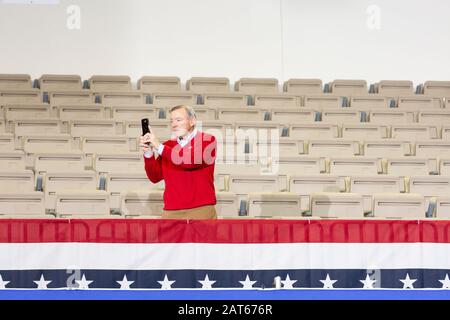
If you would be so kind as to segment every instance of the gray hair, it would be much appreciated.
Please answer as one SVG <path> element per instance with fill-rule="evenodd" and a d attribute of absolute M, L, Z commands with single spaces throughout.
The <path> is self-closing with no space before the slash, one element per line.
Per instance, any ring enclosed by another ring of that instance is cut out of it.
<path fill-rule="evenodd" d="M 176 110 L 181 109 L 182 109 L 186 110 L 187 113 L 189 118 L 196 118 L 196 114 L 194 109 L 190 106 L 184 105 L 178 105 L 174 107 L 172 107 L 169 111 L 169 113 L 171 113 Z"/>

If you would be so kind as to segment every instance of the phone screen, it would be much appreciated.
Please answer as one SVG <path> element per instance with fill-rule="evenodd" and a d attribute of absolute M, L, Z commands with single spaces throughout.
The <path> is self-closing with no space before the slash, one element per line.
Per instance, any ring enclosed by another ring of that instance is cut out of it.
<path fill-rule="evenodd" d="M 146 135 L 145 134 L 150 132 L 149 123 L 149 122 L 148 118 L 145 118 L 141 120 L 142 128 L 142 135 Z"/>

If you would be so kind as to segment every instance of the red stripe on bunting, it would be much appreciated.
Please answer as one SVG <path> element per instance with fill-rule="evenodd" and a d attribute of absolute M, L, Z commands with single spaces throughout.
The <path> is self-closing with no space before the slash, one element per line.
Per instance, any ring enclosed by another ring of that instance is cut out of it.
<path fill-rule="evenodd" d="M 261 243 L 406 243 L 422 242 L 450 243 L 450 220 L 306 220 L 220 220 L 174 220 L 152 219 L 47 219 L 5 219 L 0 221 L 0 243 L 81 242 L 106 243 Z"/>

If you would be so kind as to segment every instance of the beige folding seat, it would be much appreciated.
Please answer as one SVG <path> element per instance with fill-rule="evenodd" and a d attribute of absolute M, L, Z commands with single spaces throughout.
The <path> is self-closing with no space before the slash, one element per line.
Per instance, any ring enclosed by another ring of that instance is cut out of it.
<path fill-rule="evenodd" d="M 436 98 L 424 96 L 418 96 L 414 96 L 404 97 L 398 97 L 398 106 L 399 110 L 410 109 L 419 111 L 423 111 L 439 109 L 443 107 L 443 100 L 440 98 Z"/>
<path fill-rule="evenodd" d="M 229 175 L 227 174 L 222 174 L 224 175 L 218 174 L 214 174 L 214 185 L 216 193 L 219 192 L 228 192 L 229 188 Z"/>
<path fill-rule="evenodd" d="M 5 105 L 3 109 L 4 109 L 5 113 L 5 118 L 9 121 L 17 120 L 36 119 L 47 119 L 51 117 L 50 109 L 48 104 L 11 104 L 9 105 Z"/>
<path fill-rule="evenodd" d="M 94 104 L 88 105 L 84 105 L 78 104 L 80 105 L 56 105 L 52 106 L 52 108 L 59 118 L 59 119 L 64 121 L 77 120 L 97 120 L 106 119 L 110 118 L 109 114 L 103 105 Z"/>
<path fill-rule="evenodd" d="M 441 219 L 450 219 L 450 196 L 441 196 L 437 198 L 436 205 L 436 218 Z"/>
<path fill-rule="evenodd" d="M 16 138 L 24 136 L 37 135 L 56 135 L 61 134 L 61 125 L 59 119 L 36 119 L 16 120 L 11 122 Z"/>
<path fill-rule="evenodd" d="M 422 194 L 407 193 L 405 194 L 389 193 L 377 193 L 373 195 L 373 214 L 375 218 L 384 218 L 399 219 L 403 218 L 408 219 L 420 219 L 425 218 L 425 200 Z"/>
<path fill-rule="evenodd" d="M 15 144 L 14 135 L 10 133 L 0 133 L 0 150 L 1 152 L 5 152 L 14 151 L 15 149 Z"/>
<path fill-rule="evenodd" d="M 85 217 L 83 216 L 97 215 L 109 217 L 110 213 L 109 197 L 108 193 L 102 190 L 88 191 L 82 190 L 78 191 L 72 190 L 56 191 L 56 208 L 55 212 L 57 216 L 63 218 L 65 217 L 70 218 L 74 216 Z"/>
<path fill-rule="evenodd" d="M 424 84 L 424 95 L 439 97 L 441 97 L 450 96 L 450 81 L 426 81 Z"/>
<path fill-rule="evenodd" d="M 32 84 L 30 75 L 26 74 L 0 74 L 0 91 L 3 90 L 28 90 L 32 88 Z"/>
<path fill-rule="evenodd" d="M 301 174 L 294 174 L 290 176 L 289 181 L 289 192 L 298 194 L 303 195 L 309 195 L 313 193 L 320 192 L 346 192 L 345 177 L 341 177 L 333 175 L 326 174 L 314 175 L 309 173 L 305 175 Z"/>
<path fill-rule="evenodd" d="M 326 171 L 326 162 L 324 158 L 317 157 L 303 156 L 289 157 L 282 155 L 279 157 L 275 157 L 271 158 L 269 169 L 274 174 L 278 174 L 290 176 L 300 175 L 304 174 L 313 175 L 327 172 Z"/>
<path fill-rule="evenodd" d="M 273 78 L 242 78 L 235 83 L 235 91 L 243 93 L 255 94 L 260 93 L 279 93 L 278 84 L 278 80 Z"/>
<path fill-rule="evenodd" d="M 246 135 L 248 134 L 250 138 L 269 139 L 274 138 L 281 137 L 282 130 L 283 128 L 280 124 L 273 121 L 259 121 L 255 122 L 251 121 L 236 121 L 235 123 L 236 135 L 244 134 Z"/>
<path fill-rule="evenodd" d="M 383 80 L 375 84 L 378 94 L 388 96 L 392 96 L 396 97 L 397 96 L 410 95 L 414 94 L 414 89 L 413 82 L 408 80 Z"/>
<path fill-rule="evenodd" d="M 108 106 L 113 105 L 126 104 L 124 105 L 135 104 L 145 104 L 147 100 L 146 95 L 139 92 L 111 92 L 107 93 L 103 92 L 104 93 L 99 94 L 101 103 Z"/>
<path fill-rule="evenodd" d="M 256 109 L 244 108 L 236 108 L 228 107 L 226 108 L 219 108 L 217 111 L 218 116 L 218 120 L 225 121 L 239 121 L 243 119 L 250 121 L 264 121 L 265 113 L 264 111 Z"/>
<path fill-rule="evenodd" d="M 383 173 L 382 162 L 380 158 L 372 157 L 350 157 L 346 158 L 340 157 L 331 157 L 329 164 L 330 169 L 329 170 L 330 174 L 335 175 L 341 176 L 364 175 L 375 175 Z"/>
<path fill-rule="evenodd" d="M 417 124 L 401 124 L 399 125 L 392 125 L 391 130 L 391 135 L 393 139 L 418 140 L 434 139 L 439 138 L 439 130 L 437 126 Z"/>
<path fill-rule="evenodd" d="M 229 218 L 238 217 L 239 215 L 240 204 L 239 203 L 238 198 L 235 193 L 229 192 L 216 192 L 216 203 L 215 207 L 218 217 L 222 217 Z"/>
<path fill-rule="evenodd" d="M 52 106 L 55 105 L 78 104 L 95 104 L 95 95 L 86 90 L 84 91 L 52 91 L 48 92 L 48 96 L 49 102 Z"/>
<path fill-rule="evenodd" d="M 391 100 L 388 96 L 374 95 L 370 94 L 372 95 L 358 96 L 352 96 L 350 99 L 350 105 L 353 109 L 357 108 L 365 110 L 368 109 L 377 109 L 375 108 L 385 109 L 390 107 L 392 98 Z"/>
<path fill-rule="evenodd" d="M 439 171 L 440 175 L 445 176 L 450 176 L 450 158 L 440 158 L 439 161 Z"/>
<path fill-rule="evenodd" d="M 253 217 L 273 217 L 288 216 L 301 217 L 301 197 L 297 194 L 285 192 L 277 192 L 275 193 L 250 193 L 248 203 L 248 216 Z"/>
<path fill-rule="evenodd" d="M 289 137 L 293 139 L 303 139 L 307 140 L 312 139 L 333 139 L 339 137 L 339 128 L 337 124 L 328 124 L 317 122 L 316 123 L 306 124 L 300 124 L 298 123 L 289 125 Z"/>
<path fill-rule="evenodd" d="M 344 103 L 344 99 L 342 96 L 326 94 L 321 94 L 323 95 L 309 95 L 305 96 L 304 101 L 304 107 L 311 108 L 339 108 L 343 107 Z"/>
<path fill-rule="evenodd" d="M 222 77 L 193 77 L 186 82 L 186 90 L 193 92 L 199 93 L 220 92 L 230 92 L 230 82 L 228 78 Z"/>
<path fill-rule="evenodd" d="M 216 136 L 216 164 L 221 163 L 234 163 L 239 157 L 239 161 L 244 161 L 250 157 L 246 152 L 246 143 L 245 139 L 238 140 L 233 136 Z"/>
<path fill-rule="evenodd" d="M 448 140 L 446 141 L 450 140 L 450 126 L 448 125 L 443 125 L 442 128 L 442 139 L 444 140 Z"/>
<path fill-rule="evenodd" d="M 384 125 L 380 125 L 368 123 L 362 122 L 364 123 L 352 124 L 344 123 L 342 126 L 342 138 L 345 139 L 371 140 L 382 139 L 389 137 L 389 126 Z"/>
<path fill-rule="evenodd" d="M 416 141 L 415 147 L 416 151 L 415 154 L 417 157 L 421 157 L 440 158 L 450 157 L 450 141 L 431 140 L 425 141 Z"/>
<path fill-rule="evenodd" d="M 432 110 L 428 111 L 419 111 L 418 114 L 418 122 L 422 124 L 443 125 L 450 123 L 450 110 Z"/>
<path fill-rule="evenodd" d="M 276 108 L 270 110 L 271 120 L 276 122 L 283 123 L 291 124 L 296 123 L 311 123 L 315 122 L 316 118 L 316 114 L 320 112 L 318 109 L 306 108 Z"/>
<path fill-rule="evenodd" d="M 438 172 L 436 159 L 431 159 L 423 157 L 422 158 L 416 157 L 403 157 L 395 158 L 389 156 L 386 160 L 386 173 L 390 175 L 403 176 L 421 175 L 425 175 L 434 174 Z"/>
<path fill-rule="evenodd" d="M 198 120 L 196 126 L 198 130 L 212 135 L 215 136 L 216 140 L 218 141 L 223 140 L 228 135 L 232 134 L 233 130 L 233 125 L 231 121 L 211 120 L 203 120 L 205 121 Z"/>
<path fill-rule="evenodd" d="M 190 93 L 177 93 L 152 93 L 152 102 L 154 106 L 160 107 L 164 107 L 171 108 L 178 105 L 187 105 L 191 106 L 197 104 L 197 95 Z"/>
<path fill-rule="evenodd" d="M 111 107 L 112 117 L 115 121 L 137 121 L 144 118 L 149 118 L 150 123 L 154 120 L 159 119 L 159 109 L 158 109 L 151 105 L 118 105 L 116 106 L 114 105 Z"/>
<path fill-rule="evenodd" d="M 290 94 L 301 95 L 311 95 L 322 94 L 323 88 L 322 80 L 318 79 L 289 79 L 288 81 L 284 82 L 283 87 L 283 91 Z"/>
<path fill-rule="evenodd" d="M 121 91 L 129 91 L 132 89 L 131 80 L 129 76 L 119 76 L 99 75 L 95 75 L 90 77 L 88 81 L 91 92 L 98 92 Z"/>
<path fill-rule="evenodd" d="M 229 107 L 234 108 L 246 108 L 248 104 L 248 98 L 245 94 L 235 93 L 208 93 L 203 95 L 203 99 L 204 105 L 215 109 L 220 108 L 225 108 Z"/>
<path fill-rule="evenodd" d="M 181 91 L 181 83 L 179 77 L 165 76 L 144 76 L 138 80 L 137 86 L 138 90 L 146 93 L 161 92 L 176 92 Z"/>
<path fill-rule="evenodd" d="M 411 176 L 409 179 L 409 193 L 417 193 L 422 195 L 428 198 L 430 197 L 445 196 L 450 194 L 450 177 L 446 176 L 438 176 L 432 175 L 434 176 Z"/>
<path fill-rule="evenodd" d="M 120 128 L 115 120 L 104 119 L 94 120 L 83 120 L 78 120 L 62 121 L 62 124 L 69 127 L 69 131 L 72 137 L 93 136 L 91 135 L 102 136 L 114 136 L 122 133 Z"/>
<path fill-rule="evenodd" d="M 149 122 L 151 131 L 162 141 L 168 140 L 171 136 L 171 132 L 170 123 L 168 120 L 156 119 L 158 120 L 152 120 Z M 125 135 L 128 137 L 140 137 L 142 134 L 142 125 L 140 119 L 136 121 L 129 121 L 125 122 Z"/>
<path fill-rule="evenodd" d="M 247 194 L 253 192 L 273 192 L 286 191 L 287 187 L 284 180 L 281 177 L 273 175 L 257 175 L 242 174 L 238 175 L 230 175 L 229 180 L 229 187 L 230 191 L 235 193 L 238 195 Z"/>
<path fill-rule="evenodd" d="M 277 140 L 267 140 L 265 141 L 261 140 L 249 141 L 249 152 L 253 157 L 264 158 L 270 157 L 291 156 L 296 156 L 307 153 L 306 152 L 305 146 L 303 141 L 299 141 L 295 139 L 285 138 L 280 138 Z"/>
<path fill-rule="evenodd" d="M 83 190 L 91 192 L 98 190 L 98 179 L 97 174 L 93 171 L 83 170 L 85 171 L 71 172 L 72 171 L 56 172 L 52 170 L 45 173 L 45 177 L 43 177 L 43 189 L 45 193 L 45 203 L 46 209 L 54 210 L 57 203 L 56 204 L 57 193 L 68 190 L 72 191 L 77 190 Z"/>
<path fill-rule="evenodd" d="M 5 171 L 6 168 L 2 167 L 0 173 L 0 190 L 3 194 L 3 192 L 30 192 L 35 191 L 35 180 L 33 171 L 29 170 L 17 170 Z"/>
<path fill-rule="evenodd" d="M 27 154 L 44 153 L 61 153 L 70 152 L 77 148 L 76 147 L 75 144 L 70 135 L 66 134 L 61 134 L 57 135 L 44 135 L 40 136 L 36 135 L 29 135 L 21 137 L 21 142 L 22 148 Z"/>
<path fill-rule="evenodd" d="M 260 163 L 256 160 L 246 160 L 228 159 L 228 161 L 216 161 L 215 166 L 215 175 L 228 175 L 232 174 L 239 175 L 245 175 L 247 174 L 252 175 L 256 175 L 263 174 L 267 170 L 267 166 L 262 163 Z"/>
<path fill-rule="evenodd" d="M 311 196 L 311 212 L 312 216 L 328 218 L 364 218 L 363 201 L 362 194 L 346 193 L 320 192 L 322 193 L 313 193 Z"/>
<path fill-rule="evenodd" d="M 163 191 L 152 190 L 148 191 L 135 191 L 127 192 L 122 194 L 121 207 L 121 211 L 122 215 L 127 216 L 156 216 L 160 217 L 162 214 L 164 205 L 163 196 Z"/>
<path fill-rule="evenodd" d="M 143 157 L 142 152 L 138 151 L 139 152 L 119 153 L 99 153 L 94 155 L 94 170 L 100 174 L 107 173 L 119 173 L 123 172 L 128 173 L 144 173 L 144 161 Z"/>
<path fill-rule="evenodd" d="M 400 157 L 410 155 L 414 154 L 413 153 L 412 147 L 409 141 L 405 140 L 397 140 L 385 139 L 383 140 L 364 141 L 363 145 L 364 155 L 368 157 L 387 157 L 385 156 Z"/>
<path fill-rule="evenodd" d="M 18 104 L 33 103 L 38 104 L 43 102 L 42 94 L 39 90 L 31 89 L 29 90 L 0 90 L 0 104 L 12 104 L 16 103 Z"/>
<path fill-rule="evenodd" d="M 196 119 L 199 120 L 205 121 L 216 120 L 216 110 L 213 108 L 212 108 L 205 106 L 195 106 L 195 109 Z M 167 111 L 166 113 L 167 115 L 168 120 L 170 116 L 169 110 L 170 111 L 170 108 L 169 107 Z"/>
<path fill-rule="evenodd" d="M 291 95 L 281 94 L 259 94 L 254 96 L 254 102 L 255 108 L 272 108 L 277 107 L 281 108 L 292 107 L 301 107 L 301 101 L 300 97 L 295 96 Z"/>
<path fill-rule="evenodd" d="M 367 82 L 364 80 L 343 80 L 339 79 L 331 82 L 330 85 L 331 93 L 339 95 L 347 96 L 362 95 L 367 95 L 368 93 Z"/>
<path fill-rule="evenodd" d="M 80 141 L 80 146 L 82 151 L 87 154 L 106 153 L 114 153 L 136 151 L 138 150 L 138 142 L 136 136 L 135 138 L 124 136 L 117 136 L 113 137 L 103 136 L 86 136 L 84 137 L 78 138 Z"/>
<path fill-rule="evenodd" d="M 110 204 L 111 208 L 115 209 L 120 210 L 121 204 L 121 193 L 126 193 L 136 191 L 138 192 L 151 190 L 164 189 L 164 180 L 156 184 L 151 183 L 146 174 L 143 168 L 142 160 L 141 165 L 141 172 L 134 171 L 130 172 L 125 171 L 119 172 L 111 172 L 106 175 L 106 190 L 110 196 Z"/>
<path fill-rule="evenodd" d="M 370 123 L 384 124 L 384 125 L 388 124 L 409 123 L 415 122 L 415 111 L 401 111 L 386 109 L 388 110 L 374 110 L 370 111 L 369 116 Z"/>
<path fill-rule="evenodd" d="M 335 108 L 333 109 L 323 109 L 321 113 L 322 118 L 322 122 L 327 123 L 335 124 L 348 123 L 361 123 L 361 112 L 350 108 L 341 108 L 337 109 Z"/>
<path fill-rule="evenodd" d="M 325 157 L 338 156 L 349 157 L 360 154 L 360 146 L 358 141 L 346 140 L 310 140 L 308 147 L 308 154 L 312 156 L 321 156 Z"/>
<path fill-rule="evenodd" d="M 31 217 L 42 217 L 45 213 L 44 199 L 44 195 L 42 192 L 28 191 L 22 191 L 14 192 L 8 191 L 10 192 L 0 192 L 0 215 L 7 215 L 11 218 L 26 217 L 29 215 Z"/>
<path fill-rule="evenodd" d="M 43 176 L 47 172 L 81 172 L 85 170 L 86 166 L 86 160 L 84 154 L 79 151 L 73 151 L 61 153 L 44 153 L 42 152 L 34 154 L 34 162 L 33 169 L 35 173 Z"/>
<path fill-rule="evenodd" d="M 83 86 L 81 78 L 79 75 L 63 75 L 47 74 L 43 74 L 38 80 L 38 84 L 41 91 L 49 92 L 50 91 L 77 91 L 82 90 Z"/>
<path fill-rule="evenodd" d="M 404 178 L 394 176 L 378 175 L 376 176 L 354 176 L 350 177 L 350 192 L 363 195 L 364 201 L 364 212 L 372 212 L 373 194 L 378 193 L 405 193 L 405 183 Z"/>
<path fill-rule="evenodd" d="M 23 151 L 19 150 L 14 150 L 16 151 L 1 151 L 0 154 L 0 170 L 8 172 L 11 171 L 22 171 L 26 169 L 26 164 L 25 155 Z"/>

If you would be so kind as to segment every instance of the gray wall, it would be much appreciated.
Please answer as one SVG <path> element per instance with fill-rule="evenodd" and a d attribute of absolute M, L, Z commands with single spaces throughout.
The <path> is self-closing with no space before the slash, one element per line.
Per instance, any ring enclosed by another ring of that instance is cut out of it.
<path fill-rule="evenodd" d="M 62 0 L 57 5 L 32 5 L 6 4 L 0 0 L 0 73 L 30 73 L 34 78 L 44 73 L 80 74 L 84 79 L 93 74 L 129 74 L 135 82 L 141 75 L 177 75 L 184 81 L 193 76 L 227 76 L 233 81 L 241 77 L 277 77 L 281 82 L 293 77 L 303 78 L 316 77 L 329 81 L 338 78 L 366 79 L 369 83 L 384 79 L 409 79 L 418 84 L 427 80 L 450 80 L 450 2 L 442 0 L 419 1 L 415 0 L 374 0 L 190 0 Z M 80 10 L 79 21 L 74 13 L 72 5 Z"/>

